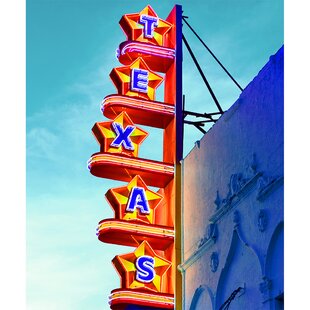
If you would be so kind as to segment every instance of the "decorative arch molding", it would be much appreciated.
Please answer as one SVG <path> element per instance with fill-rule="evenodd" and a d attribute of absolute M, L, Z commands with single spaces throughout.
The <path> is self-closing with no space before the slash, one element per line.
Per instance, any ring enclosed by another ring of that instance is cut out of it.
<path fill-rule="evenodd" d="M 284 236 L 284 223 L 282 220 L 276 227 L 273 232 L 271 237 L 269 245 L 267 251 L 265 266 L 265 274 L 266 274 L 270 273 L 270 266 L 268 266 L 269 261 L 271 258 L 272 254 L 274 254 L 275 246 L 277 243 L 282 241 Z M 283 251 L 283 246 L 281 248 Z"/>
<path fill-rule="evenodd" d="M 269 243 L 266 255 L 266 259 L 264 268 L 264 272 L 263 281 L 260 285 L 263 296 L 264 301 L 276 298 L 284 293 L 284 223 L 285 222 L 281 221 L 274 230 Z"/>
<path fill-rule="evenodd" d="M 236 225 L 234 230 L 237 234 L 241 242 L 253 252 L 257 258 L 258 259 L 261 271 L 263 274 L 264 262 L 264 258 L 262 253 L 260 256 L 259 251 L 259 250 L 254 247 L 256 246 L 254 246 L 248 242 L 247 241 L 245 237 L 239 224 L 237 225 Z"/>
<path fill-rule="evenodd" d="M 213 294 L 211 289 L 206 285 L 200 285 L 196 290 L 193 296 L 189 310 L 200 310 L 202 305 L 201 303 L 207 301 L 207 304 L 203 303 L 204 308 L 202 309 L 206 310 L 213 310 L 214 308 L 214 294 Z M 209 301 L 209 305 L 208 303 Z"/>
<path fill-rule="evenodd" d="M 217 286 L 215 302 L 215 308 L 219 309 L 228 299 L 233 297 L 235 303 L 237 300 L 239 308 L 246 308 L 250 309 L 256 306 L 252 304 L 257 298 L 256 294 L 260 295 L 258 284 L 261 274 L 261 264 L 258 257 L 255 252 L 242 238 L 238 229 L 234 229 L 228 253 L 224 267 L 222 269 Z M 246 293 L 246 286 L 251 288 Z M 246 297 L 239 299 L 244 293 Z"/>

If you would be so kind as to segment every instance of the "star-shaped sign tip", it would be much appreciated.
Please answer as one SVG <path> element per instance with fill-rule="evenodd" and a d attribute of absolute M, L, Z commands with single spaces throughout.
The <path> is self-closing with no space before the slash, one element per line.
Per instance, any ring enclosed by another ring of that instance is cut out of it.
<path fill-rule="evenodd" d="M 163 77 L 151 70 L 149 68 L 143 59 L 139 57 L 130 65 L 115 68 L 111 71 L 110 76 L 113 82 L 117 89 L 119 94 L 124 95 L 135 97 L 138 97 L 149 100 L 155 100 L 155 91 L 157 88 L 163 81 Z"/>
<path fill-rule="evenodd" d="M 148 5 L 141 11 L 139 13 L 127 14 L 122 17 L 120 21 L 120 25 L 126 35 L 128 40 L 138 41 L 142 42 L 146 42 L 157 45 L 161 46 L 165 46 L 166 42 L 166 36 L 169 31 L 172 27 L 172 24 L 158 17 L 158 16 L 151 6 Z"/>
<path fill-rule="evenodd" d="M 137 175 L 131 180 L 127 186 L 120 187 L 111 189 L 106 193 L 106 197 L 109 203 L 114 210 L 116 218 L 123 220 L 143 222 L 149 224 L 155 224 L 155 210 L 163 198 L 161 195 L 149 189 L 141 177 Z"/>
<path fill-rule="evenodd" d="M 105 122 L 100 122 L 95 124 L 92 130 L 95 136 L 101 147 L 101 152 L 115 153 L 119 153 L 125 155 L 133 157 L 137 157 L 140 145 L 145 139 L 148 135 L 148 133 L 140 128 L 134 125 L 130 118 L 126 112 L 121 112 L 113 121 Z"/>
<path fill-rule="evenodd" d="M 122 255 L 116 256 L 112 261 L 116 269 L 122 278 L 122 282 L 125 288 L 140 289 L 145 289 L 157 292 L 161 292 L 162 288 L 162 283 L 167 271 L 171 266 L 171 262 L 160 256 L 154 252 L 154 251 L 147 241 L 143 241 L 134 252 Z"/>

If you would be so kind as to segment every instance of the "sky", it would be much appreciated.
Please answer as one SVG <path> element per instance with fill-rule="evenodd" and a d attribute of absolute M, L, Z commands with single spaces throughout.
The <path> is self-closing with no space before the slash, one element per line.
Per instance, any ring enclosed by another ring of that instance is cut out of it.
<path fill-rule="evenodd" d="M 97 122 L 108 120 L 100 113 L 100 102 L 106 96 L 117 92 L 109 77 L 110 70 L 121 65 L 115 57 L 115 50 L 126 38 L 118 23 L 123 14 L 140 12 L 149 3 L 160 17 L 165 19 L 174 6 L 175 1 L 49 0 L 27 0 L 26 5 L 26 214 L 26 301 L 28 310 L 82 310 L 109 309 L 107 298 L 111 290 L 119 287 L 120 279 L 111 262 L 115 255 L 132 252 L 133 248 L 101 243 L 96 236 L 97 223 L 103 219 L 113 217 L 113 213 L 104 196 L 108 189 L 125 185 L 121 182 L 96 178 L 89 173 L 86 163 L 92 154 L 99 151 L 99 146 L 91 132 L 92 126 Z M 190 24 L 243 88 L 247 86 L 269 59 L 283 45 L 283 0 L 216 0 L 194 1 L 184 0 L 176 3 L 181 4 Z M 227 110 L 239 97 L 240 91 L 226 75 L 184 24 L 183 31 L 223 109 Z M 216 107 L 188 53 L 183 45 L 183 90 L 186 100 L 186 110 L 197 112 L 217 112 Z M 140 157 L 161 160 L 162 131 L 144 127 L 151 135 L 141 146 Z M 202 139 L 202 133 L 195 128 L 185 126 L 184 156 L 190 152 L 196 141 Z M 159 88 L 156 98 L 161 101 L 163 92 Z"/>

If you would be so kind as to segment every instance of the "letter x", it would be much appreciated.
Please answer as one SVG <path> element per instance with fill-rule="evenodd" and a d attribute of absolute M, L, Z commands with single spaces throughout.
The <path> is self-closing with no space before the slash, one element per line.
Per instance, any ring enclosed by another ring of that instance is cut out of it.
<path fill-rule="evenodd" d="M 121 124 L 114 122 L 113 121 L 112 125 L 117 136 L 116 137 L 112 142 L 111 145 L 113 147 L 117 147 L 118 149 L 122 144 L 124 148 L 128 150 L 134 150 L 134 147 L 131 140 L 130 141 L 130 136 L 135 129 L 137 127 L 129 125 L 124 130 Z"/>

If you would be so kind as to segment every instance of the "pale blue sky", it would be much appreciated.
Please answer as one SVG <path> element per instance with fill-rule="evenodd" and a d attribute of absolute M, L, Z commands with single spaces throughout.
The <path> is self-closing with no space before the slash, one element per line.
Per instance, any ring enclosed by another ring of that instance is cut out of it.
<path fill-rule="evenodd" d="M 140 12 L 149 3 L 161 18 L 166 18 L 175 3 L 174 1 L 50 0 L 27 0 L 27 105 L 27 171 L 27 310 L 82 310 L 109 309 L 107 297 L 111 290 L 120 286 L 119 278 L 110 262 L 115 255 L 131 252 L 132 248 L 104 244 L 98 241 L 95 232 L 97 223 L 104 218 L 113 217 L 113 213 L 105 199 L 104 195 L 109 188 L 121 186 L 125 183 L 96 178 L 87 171 L 86 162 L 93 153 L 100 149 L 91 132 L 94 122 L 106 120 L 100 112 L 100 103 L 104 97 L 116 91 L 108 76 L 112 68 L 120 65 L 115 57 L 115 50 L 125 37 L 118 23 L 123 14 Z M 279 0 L 222 0 L 186 1 L 177 2 L 183 5 L 184 15 L 189 16 L 189 22 L 242 86 L 246 87 L 268 60 L 283 45 L 283 2 Z M 184 24 L 184 33 L 201 64 L 208 79 L 224 110 L 230 107 L 238 97 L 240 93 L 236 86 L 228 79 L 204 48 Z M 216 108 L 184 46 L 184 93 L 186 97 L 186 109 L 198 112 L 215 112 Z M 147 129 L 151 136 L 142 144 L 140 156 L 161 160 L 161 149 L 152 147 L 155 143 L 161 145 L 161 131 Z M 184 156 L 188 153 L 195 143 L 202 135 L 196 128 L 186 128 Z M 157 99 L 161 100 L 162 90 L 159 90 Z"/>

